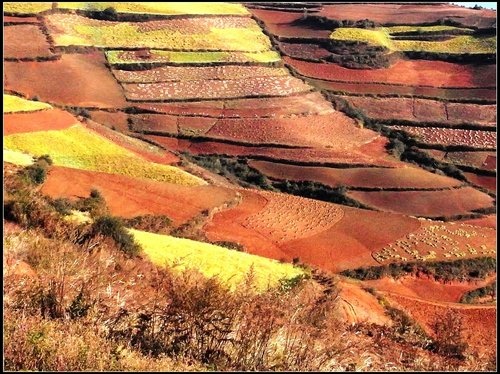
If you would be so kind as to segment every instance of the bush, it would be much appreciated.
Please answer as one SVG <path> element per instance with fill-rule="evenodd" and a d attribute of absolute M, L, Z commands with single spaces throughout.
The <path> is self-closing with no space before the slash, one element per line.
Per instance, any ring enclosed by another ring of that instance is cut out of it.
<path fill-rule="evenodd" d="M 128 233 L 122 222 L 119 218 L 111 216 L 101 216 L 94 221 L 91 231 L 94 236 L 99 234 L 107 237 L 111 237 L 122 251 L 129 255 L 137 255 L 141 249 L 134 241 L 132 235 Z"/>
<path fill-rule="evenodd" d="M 139 216 L 123 220 L 124 225 L 135 229 L 140 230 L 156 233 L 169 233 L 171 227 L 172 221 L 170 218 L 164 215 L 154 215 L 149 214 L 145 215 Z"/>

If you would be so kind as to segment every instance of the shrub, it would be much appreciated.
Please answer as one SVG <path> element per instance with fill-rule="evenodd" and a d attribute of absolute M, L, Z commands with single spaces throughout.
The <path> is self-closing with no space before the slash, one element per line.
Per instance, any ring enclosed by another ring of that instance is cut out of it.
<path fill-rule="evenodd" d="M 468 344 L 463 340 L 462 333 L 463 325 L 462 318 L 454 312 L 450 310 L 446 314 L 437 317 L 432 326 L 433 329 L 436 336 L 433 346 L 434 351 L 439 354 L 447 357 L 461 359 L 461 360 L 465 358 L 464 354 L 468 347 Z"/>
<path fill-rule="evenodd" d="M 122 251 L 129 255 L 136 255 L 140 252 L 140 248 L 134 241 L 132 236 L 127 231 L 122 222 L 119 218 L 111 216 L 100 216 L 94 222 L 91 231 L 94 236 L 100 234 L 107 237 L 111 237 Z"/>
<path fill-rule="evenodd" d="M 124 225 L 138 230 L 146 231 L 156 233 L 169 233 L 171 227 L 172 221 L 170 218 L 164 215 L 154 215 L 149 214 L 145 215 L 139 216 L 123 220 Z"/>

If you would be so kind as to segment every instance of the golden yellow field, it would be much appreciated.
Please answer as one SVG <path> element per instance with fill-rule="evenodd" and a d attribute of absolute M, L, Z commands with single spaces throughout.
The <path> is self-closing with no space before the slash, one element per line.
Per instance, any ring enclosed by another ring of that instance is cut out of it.
<path fill-rule="evenodd" d="M 125 175 L 138 178 L 149 179 L 184 185 L 198 185 L 207 184 L 203 180 L 176 167 L 149 162 L 124 148 L 117 145 L 96 133 L 80 125 L 76 125 L 64 130 L 23 133 L 4 136 L 4 147 L 10 150 L 23 152 L 38 156 L 49 154 L 55 165 Z"/>
<path fill-rule="evenodd" d="M 3 2 L 3 8 L 4 12 L 12 13 L 17 14 L 35 14 L 52 8 L 52 2 Z"/>
<path fill-rule="evenodd" d="M 171 15 L 247 15 L 250 13 L 240 4 L 218 2 L 153 2 L 149 3 L 139 2 L 59 2 L 56 6 L 61 9 L 87 10 L 94 11 L 102 11 L 110 7 L 114 8 L 117 13 L 131 13 L 148 14 Z"/>
<path fill-rule="evenodd" d="M 206 243 L 191 240 L 130 229 L 129 232 L 133 235 L 135 240 L 143 249 L 152 262 L 160 266 L 168 265 L 178 270 L 184 270 L 188 268 L 195 268 L 208 277 L 216 277 L 228 285 L 234 290 L 245 278 L 249 271 L 253 268 L 256 289 L 262 291 L 268 288 L 278 285 L 281 279 L 289 279 L 303 274 L 303 270 L 297 268 L 290 264 L 286 264 L 273 260 Z"/>
<path fill-rule="evenodd" d="M 6 162 L 21 166 L 25 166 L 32 165 L 34 162 L 32 156 L 29 155 L 24 153 L 10 150 L 6 149 L 3 149 L 3 158 L 4 162 Z"/>
<path fill-rule="evenodd" d="M 17 96 L 5 94 L 3 95 L 4 105 L 4 113 L 27 112 L 49 109 L 53 107 L 49 104 L 36 101 L 27 100 Z"/>

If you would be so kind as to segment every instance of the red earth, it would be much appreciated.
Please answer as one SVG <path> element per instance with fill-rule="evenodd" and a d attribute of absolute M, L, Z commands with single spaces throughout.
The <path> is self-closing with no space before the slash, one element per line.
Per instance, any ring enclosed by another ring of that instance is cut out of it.
<path fill-rule="evenodd" d="M 16 133 L 20 133 L 53 130 L 61 130 L 78 123 L 78 121 L 74 116 L 67 112 L 56 108 L 40 111 L 24 113 L 16 113 L 4 114 L 4 125 L 3 123 L 4 136 Z"/>
<path fill-rule="evenodd" d="M 496 229 L 496 221 L 497 219 L 496 214 L 492 214 L 494 215 L 488 215 L 484 216 L 484 217 L 471 219 L 460 221 L 462 223 L 478 226 Z"/>
<path fill-rule="evenodd" d="M 457 186 L 461 184 L 459 181 L 448 177 L 437 175 L 415 167 L 385 168 L 333 168 L 300 166 L 274 162 L 250 160 L 248 164 L 267 176 L 274 179 L 300 181 L 315 181 L 332 187 L 345 186 L 353 187 L 402 188 L 439 188 Z"/>
<path fill-rule="evenodd" d="M 4 27 L 4 58 L 15 58 L 13 59 L 28 58 L 33 59 L 39 57 L 51 57 L 54 55 L 50 49 L 50 44 L 38 25 L 28 25 L 22 24 Z"/>
<path fill-rule="evenodd" d="M 357 191 L 348 191 L 348 196 L 368 206 L 384 211 L 417 216 L 430 217 L 451 216 L 470 213 L 474 209 L 489 208 L 493 206 L 493 199 L 488 195 L 470 187 L 463 187 L 454 189 L 438 191 L 377 191 L 373 192 Z"/>
<path fill-rule="evenodd" d="M 106 61 L 102 52 L 95 52 L 83 54 L 63 54 L 60 60 L 39 62 L 4 62 L 4 72 L 6 80 L 4 89 L 20 93 L 24 96 L 30 98 L 37 96 L 42 101 L 64 105 L 104 108 L 118 108 L 126 106 L 125 98 L 119 85 L 105 65 Z"/>
<path fill-rule="evenodd" d="M 207 186 L 189 187 L 154 181 L 150 180 L 138 179 L 120 175 L 74 169 L 65 167 L 53 166 L 50 170 L 47 178 L 41 189 L 41 192 L 54 198 L 63 197 L 72 199 L 80 197 L 88 197 L 91 189 L 96 188 L 101 192 L 112 214 L 128 218 L 140 215 L 151 214 L 157 215 L 162 214 L 166 215 L 173 220 L 174 224 L 178 225 L 196 216 L 206 209 L 210 209 L 221 205 L 235 198 L 235 192 L 229 189 L 215 186 Z"/>
<path fill-rule="evenodd" d="M 3 15 L 3 21 L 4 25 L 8 25 L 27 24 L 38 24 L 41 22 L 35 17 L 23 17 L 11 16 L 7 16 Z M 5 43 L 5 38 L 4 41 Z"/>
<path fill-rule="evenodd" d="M 124 133 L 128 131 L 128 125 L 127 121 L 128 115 L 125 113 L 119 111 L 115 112 L 111 112 L 102 110 L 94 110 L 90 112 L 90 118 L 94 121 L 110 128 L 114 128 Z"/>
<path fill-rule="evenodd" d="M 474 173 L 464 172 L 463 173 L 469 182 L 470 182 L 481 187 L 485 188 L 491 192 L 496 193 L 496 186 L 497 180 L 496 176 L 479 175 Z"/>
<path fill-rule="evenodd" d="M 494 152 L 476 151 L 459 152 L 457 151 L 451 152 L 447 152 L 436 150 L 428 149 L 430 150 L 424 150 L 433 156 L 432 157 L 442 161 L 450 162 L 454 164 L 474 167 L 479 169 L 490 170 L 496 170 L 496 155 Z"/>
<path fill-rule="evenodd" d="M 400 59 L 388 68 L 378 69 L 352 69 L 341 66 L 335 63 L 317 63 L 298 60 L 288 57 L 284 57 L 284 61 L 294 67 L 301 74 L 308 77 L 339 82 L 352 83 L 377 83 L 409 86 L 413 87 L 420 86 L 447 88 L 496 88 L 496 65 L 460 64 L 441 61 L 421 60 L 408 60 Z"/>

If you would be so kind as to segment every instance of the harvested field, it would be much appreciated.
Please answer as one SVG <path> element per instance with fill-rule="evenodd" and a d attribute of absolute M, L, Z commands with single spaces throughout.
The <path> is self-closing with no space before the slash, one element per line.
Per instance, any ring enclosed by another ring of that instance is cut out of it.
<path fill-rule="evenodd" d="M 259 52 L 269 50 L 271 46 L 269 40 L 262 32 L 255 21 L 248 17 L 223 17 L 183 18 L 141 22 L 111 22 L 92 19 L 72 14 L 50 14 L 45 17 L 47 29 L 54 40 L 55 46 L 92 46 L 100 48 L 152 48 L 180 50 L 227 51 Z"/>
<path fill-rule="evenodd" d="M 248 117 L 255 118 L 255 116 L 264 117 L 289 117 L 296 115 L 326 114 L 334 111 L 330 103 L 326 101 L 320 93 L 315 92 L 285 97 L 273 98 L 260 98 L 238 99 L 223 101 L 197 101 L 182 103 L 138 103 L 133 106 L 140 108 L 166 114 L 177 115 L 223 118 L 229 118 L 233 117 L 242 118 Z"/>
<path fill-rule="evenodd" d="M 140 115 L 131 115 L 132 124 L 133 130 L 137 132 L 146 131 L 153 131 L 176 135 L 177 134 L 190 135 L 194 136 L 199 135 L 204 135 L 215 123 L 217 119 L 202 117 L 192 117 L 172 116 L 161 114 L 142 114 Z"/>
<path fill-rule="evenodd" d="M 180 160 L 178 157 L 169 151 L 165 150 L 141 140 L 125 135 L 120 132 L 115 131 L 89 120 L 85 120 L 85 126 L 88 128 L 96 132 L 100 135 L 108 139 L 117 145 L 121 146 L 150 161 L 161 164 L 177 164 Z"/>
<path fill-rule="evenodd" d="M 105 199 L 111 214 L 126 218 L 130 218 L 140 215 L 165 215 L 172 219 L 174 225 L 179 225 L 197 216 L 204 210 L 210 210 L 235 198 L 235 192 L 228 189 L 214 186 L 204 186 L 190 187 L 149 180 L 133 178 L 128 176 L 62 167 L 58 166 L 52 166 L 42 187 L 42 193 L 55 198 L 62 197 L 72 199 L 89 196 L 90 190 L 96 187 Z"/>
<path fill-rule="evenodd" d="M 375 288 L 379 291 L 388 292 L 404 296 L 419 298 L 431 301 L 458 303 L 463 294 L 474 289 L 485 286 L 491 282 L 496 275 L 483 281 L 465 282 L 458 282 L 456 281 L 443 283 L 427 277 L 422 277 L 406 276 L 398 279 L 390 278 L 382 278 L 377 280 L 363 281 L 364 285 Z"/>
<path fill-rule="evenodd" d="M 5 89 L 22 93 L 26 97 L 32 97 L 37 96 L 43 101 L 65 105 L 89 107 L 112 108 L 123 107 L 126 103 L 120 86 L 113 77 L 111 73 L 105 66 L 105 59 L 101 52 L 82 54 L 64 54 L 60 60 L 43 62 L 4 62 L 4 73 L 6 77 Z"/>
<path fill-rule="evenodd" d="M 182 65 L 211 63 L 212 64 L 268 64 L 276 63 L 281 61 L 280 54 L 272 50 L 260 52 L 203 52 L 205 51 L 195 52 L 171 51 L 150 49 L 146 51 L 120 50 L 106 51 L 106 56 L 110 64 L 177 64 Z"/>
<path fill-rule="evenodd" d="M 441 261 L 452 260 L 461 258 L 490 257 L 496 257 L 495 233 L 493 229 L 464 224 L 460 222 L 438 222 L 424 219 L 420 219 L 421 223 L 421 227 L 417 230 L 391 243 L 372 255 L 380 263 L 394 262 L 437 261 Z"/>
<path fill-rule="evenodd" d="M 261 66 L 228 66 L 196 67 L 167 66 L 145 70 L 136 71 L 122 70 L 113 70 L 113 73 L 117 80 L 123 83 L 152 83 L 176 81 L 199 81 L 201 76 L 206 80 L 219 80 L 248 79 L 258 77 L 280 77 L 288 75 L 288 71 L 284 68 L 277 68 Z"/>
<path fill-rule="evenodd" d="M 484 227 L 492 228 L 496 230 L 496 221 L 497 219 L 496 214 L 492 214 L 494 215 L 487 215 L 483 217 L 479 218 L 471 219 L 460 221 L 460 223 L 468 224 L 470 225 Z"/>
<path fill-rule="evenodd" d="M 318 60 L 325 58 L 331 55 L 331 52 L 315 44 L 297 43 L 293 43 L 279 42 L 278 45 L 281 52 L 285 55 L 292 57 L 288 60 L 296 59 L 300 59 L 311 60 L 311 59 Z M 292 61 L 286 61 L 293 66 Z"/>
<path fill-rule="evenodd" d="M 39 13 L 48 10 L 52 9 L 52 2 L 5 2 L 3 5 L 3 11 L 8 14 L 25 15 L 31 15 Z"/>
<path fill-rule="evenodd" d="M 496 170 L 496 154 L 493 152 L 472 151 L 470 152 L 446 152 L 435 150 L 425 150 L 433 155 L 432 156 L 439 160 L 452 163 L 458 165 L 463 165 L 477 168 L 487 170 Z"/>
<path fill-rule="evenodd" d="M 338 20 L 348 20 L 355 21 L 368 19 L 380 24 L 389 25 L 411 25 L 436 22 L 441 19 L 446 18 L 454 21 L 465 27 L 492 27 L 495 25 L 496 11 L 486 9 L 477 11 L 472 9 L 455 5 L 443 3 L 435 4 L 430 4 L 423 6 L 420 4 L 399 4 L 371 4 L 369 8 L 361 4 L 330 4 L 324 5 L 319 13 L 319 15 Z"/>
<path fill-rule="evenodd" d="M 484 105 L 460 103 L 453 103 L 434 100 L 410 98 L 380 98 L 349 96 L 340 96 L 355 107 L 363 111 L 367 116 L 375 119 L 392 121 L 399 120 L 428 123 L 442 123 L 449 126 L 465 124 L 472 124 L 478 126 L 496 126 L 496 105 Z"/>
<path fill-rule="evenodd" d="M 335 149 L 348 149 L 357 148 L 376 139 L 380 135 L 372 131 L 356 127 L 355 122 L 344 114 L 337 111 L 331 114 L 319 116 L 298 117 L 287 119 L 260 119 L 256 120 L 248 119 L 220 119 L 206 135 L 216 138 L 248 142 L 256 144 L 282 144 L 299 146 L 320 147 L 328 146 Z"/>
<path fill-rule="evenodd" d="M 259 156 L 269 158 L 277 161 L 284 160 L 297 162 L 332 163 L 338 164 L 373 165 L 391 167 L 397 167 L 401 166 L 401 162 L 397 161 L 393 158 L 389 157 L 385 149 L 386 138 L 379 137 L 372 142 L 362 146 L 357 150 L 353 150 L 325 148 L 281 148 L 269 146 L 250 146 L 228 144 L 222 141 L 201 141 L 192 142 L 185 140 L 161 136 L 146 135 L 145 138 L 165 147 L 179 151 L 187 151 L 194 154 L 223 154 L 233 156 L 247 156 L 254 157 Z"/>
<path fill-rule="evenodd" d="M 276 261 L 206 243 L 163 235 L 154 234 L 136 230 L 130 230 L 135 239 L 153 263 L 159 266 L 172 266 L 174 271 L 181 271 L 187 268 L 195 268 L 207 277 L 217 277 L 224 283 L 234 290 L 244 282 L 251 271 L 255 281 L 254 287 L 259 291 L 264 291 L 271 287 L 279 286 L 281 280 L 293 278 L 303 274 L 303 270 L 295 267 L 290 264 L 283 264 Z"/>
<path fill-rule="evenodd" d="M 38 111 L 47 110 L 53 107 L 49 104 L 37 101 L 31 101 L 17 96 L 5 94 L 3 96 L 4 113 L 22 113 Z"/>
<path fill-rule="evenodd" d="M 496 346 L 496 306 L 477 306 L 438 302 L 425 301 L 420 299 L 401 296 L 392 293 L 385 296 L 392 305 L 394 303 L 405 311 L 430 334 L 433 334 L 432 325 L 438 318 L 444 316 L 448 311 L 462 319 L 462 336 L 472 350 L 472 351 L 491 354 L 495 352 L 491 348 Z"/>
<path fill-rule="evenodd" d="M 8 26 L 4 28 L 4 58 L 11 59 L 22 59 L 26 58 L 31 59 L 49 57 L 55 56 L 50 50 L 50 45 L 38 25 L 22 25 Z"/>
<path fill-rule="evenodd" d="M 443 188 L 461 185 L 459 181 L 448 177 L 440 176 L 415 167 L 403 167 L 391 169 L 383 168 L 354 168 L 340 169 L 321 167 L 310 167 L 286 164 L 274 162 L 250 160 L 249 165 L 272 179 L 300 181 L 315 181 L 333 187 L 343 186 L 356 187 L 383 188 Z"/>
<path fill-rule="evenodd" d="M 384 211 L 398 213 L 415 216 L 432 217 L 452 216 L 470 213 L 473 210 L 484 208 L 488 208 L 493 206 L 493 199 L 488 195 L 470 187 L 439 191 L 377 191 L 373 192 L 357 191 L 349 191 L 348 196 L 368 206 Z"/>
<path fill-rule="evenodd" d="M 187 3 L 178 2 L 170 3 L 127 3 L 105 2 L 64 2 L 56 4 L 59 9 L 84 10 L 87 11 L 102 11 L 111 6 L 119 13 L 147 14 L 162 15 L 239 15 L 244 16 L 250 14 L 242 5 L 238 4 L 224 3 L 220 2 L 208 3 L 193 2 Z"/>
<path fill-rule="evenodd" d="M 310 91 L 312 87 L 307 85 L 300 80 L 296 78 L 288 76 L 282 77 L 255 77 L 251 79 L 221 80 L 198 80 L 155 83 L 128 83 L 122 84 L 128 101 L 198 100 L 207 99 L 238 98 L 270 96 L 283 96 Z"/>
<path fill-rule="evenodd" d="M 460 64 L 440 61 L 420 60 L 406 60 L 400 59 L 388 68 L 382 69 L 349 69 L 334 63 L 326 63 L 320 64 L 283 57 L 284 61 L 294 67 L 301 74 L 308 77 L 340 82 L 359 83 L 379 83 L 410 86 L 422 86 L 448 88 L 475 88 L 495 86 L 496 76 L 496 65 Z"/>
<path fill-rule="evenodd" d="M 478 186 L 485 188 L 491 192 L 496 193 L 497 187 L 496 188 L 497 180 L 496 176 L 488 176 L 480 175 L 472 173 L 464 172 L 463 174 L 465 175 L 468 181 Z"/>
<path fill-rule="evenodd" d="M 463 146 L 481 149 L 496 149 L 496 132 L 492 131 L 467 130 L 461 129 L 452 129 L 432 127 L 390 126 L 396 130 L 402 130 L 416 137 L 420 142 L 431 145 L 456 146 Z"/>
<path fill-rule="evenodd" d="M 4 136 L 12 134 L 51 130 L 62 130 L 78 123 L 77 119 L 68 112 L 56 108 L 46 110 L 28 113 L 18 113 L 4 114 L 4 122 L 3 126 Z"/>
<path fill-rule="evenodd" d="M 119 146 L 96 133 L 79 125 L 76 125 L 67 129 L 56 131 L 52 130 L 10 135 L 4 137 L 4 146 L 8 149 L 24 152 L 38 156 L 49 154 L 55 165 L 127 175 L 133 177 L 187 185 L 198 185 L 207 184 L 203 180 L 175 167 L 166 165 L 149 162 L 124 148 Z"/>
<path fill-rule="evenodd" d="M 379 83 L 369 84 L 371 83 L 350 83 L 320 80 L 316 79 L 308 78 L 309 82 L 316 87 L 325 90 L 336 92 L 340 94 L 369 95 L 383 95 L 392 96 L 396 95 L 422 97 L 426 98 L 463 101 L 470 100 L 486 100 L 489 102 L 496 102 L 496 89 L 482 88 L 443 88 L 416 86 L 394 85 Z"/>

